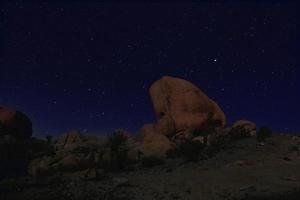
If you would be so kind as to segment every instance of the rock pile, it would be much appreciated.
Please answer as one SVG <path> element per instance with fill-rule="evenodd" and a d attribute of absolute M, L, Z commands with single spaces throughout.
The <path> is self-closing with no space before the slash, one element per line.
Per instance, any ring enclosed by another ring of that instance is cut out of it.
<path fill-rule="evenodd" d="M 168 76 L 166 76 L 153 83 L 150 89 L 150 94 L 154 109 L 157 119 L 157 123 L 153 124 L 146 124 L 141 128 L 140 133 L 143 138 L 143 144 L 141 150 L 145 155 L 163 156 L 167 151 L 175 147 L 174 144 L 191 137 L 192 132 L 196 130 L 200 130 L 221 128 L 225 126 L 226 120 L 225 114 L 217 104 L 192 83 L 185 80 Z"/>
<path fill-rule="evenodd" d="M 43 156 L 36 159 L 32 160 L 29 166 L 29 174 L 36 176 L 43 174 L 49 174 L 53 173 L 57 171 L 75 171 L 82 170 L 95 167 L 101 164 L 100 162 L 104 160 L 104 158 L 108 152 L 105 152 L 106 149 L 105 146 L 107 143 L 107 138 L 97 138 L 95 137 L 91 138 L 87 136 L 83 135 L 77 131 L 70 131 L 57 139 L 54 143 L 55 150 L 52 155 Z"/>
<path fill-rule="evenodd" d="M 229 132 L 230 135 L 234 138 L 251 137 L 257 136 L 256 135 L 256 124 L 253 122 L 246 120 L 239 120 L 234 123 Z"/>

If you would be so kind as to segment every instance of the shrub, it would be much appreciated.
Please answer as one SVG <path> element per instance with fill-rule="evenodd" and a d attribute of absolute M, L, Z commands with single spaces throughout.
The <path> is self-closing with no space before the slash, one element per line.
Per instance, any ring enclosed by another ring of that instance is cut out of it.
<path fill-rule="evenodd" d="M 127 166 L 129 161 L 127 155 L 128 151 L 127 142 L 128 136 L 127 132 L 121 129 L 116 129 L 109 138 L 109 145 L 111 157 L 111 164 L 110 162 L 108 166 L 109 166 L 110 170 L 114 171 L 118 171 L 123 169 Z"/>
<path fill-rule="evenodd" d="M 143 167 L 153 167 L 155 166 L 164 164 L 164 160 L 161 159 L 154 156 L 146 156 L 141 159 L 141 163 Z"/>
<path fill-rule="evenodd" d="M 30 147 L 31 153 L 32 158 L 35 158 L 46 155 L 53 155 L 55 151 L 54 152 L 54 147 L 51 142 L 50 144 L 48 141 L 41 140 L 36 138 L 32 138 L 29 143 Z"/>
<path fill-rule="evenodd" d="M 220 135 L 216 134 L 214 134 L 210 136 L 210 145 L 208 146 L 208 150 L 207 152 L 213 153 L 213 154 L 222 150 L 230 146 L 231 140 L 230 136 L 225 134 Z"/>
<path fill-rule="evenodd" d="M 52 144 L 52 136 L 51 135 L 47 135 L 46 138 L 47 144 L 50 144 L 48 145 Z"/>
<path fill-rule="evenodd" d="M 176 148 L 172 149 L 171 149 L 166 152 L 166 157 L 170 159 L 174 159 L 177 158 L 179 153 L 178 154 L 178 149 Z"/>
<path fill-rule="evenodd" d="M 128 138 L 128 136 L 127 132 L 121 129 L 117 129 L 115 130 L 114 130 L 112 134 L 109 138 L 109 144 L 111 149 L 117 151 L 121 146 L 125 145 Z"/>
<path fill-rule="evenodd" d="M 179 147 L 178 151 L 181 156 L 187 161 L 198 161 L 200 157 L 200 155 L 203 150 L 205 146 L 204 144 L 203 144 L 199 141 L 187 140 L 186 142 L 181 144 Z"/>
<path fill-rule="evenodd" d="M 263 141 L 267 138 L 272 136 L 272 130 L 269 128 L 264 126 L 262 127 L 261 127 L 257 133 L 257 140 L 259 141 Z"/>

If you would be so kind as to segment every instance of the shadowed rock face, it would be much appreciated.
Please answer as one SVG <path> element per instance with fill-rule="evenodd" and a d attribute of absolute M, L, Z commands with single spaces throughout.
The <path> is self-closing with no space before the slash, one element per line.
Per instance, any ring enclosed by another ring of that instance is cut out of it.
<path fill-rule="evenodd" d="M 2 106 L 0 106 L 0 135 L 10 135 L 20 139 L 26 139 L 31 138 L 32 134 L 32 124 L 30 119 L 24 114 L 18 111 Z"/>
<path fill-rule="evenodd" d="M 212 120 L 219 122 L 219 126 L 224 126 L 226 122 L 225 116 L 223 112 L 217 104 L 203 93 L 200 89 L 190 82 L 182 79 L 165 76 L 154 83 L 150 88 L 150 94 L 156 115 L 159 120 L 158 126 L 160 130 L 164 130 L 163 132 L 164 136 L 169 134 L 168 130 L 173 131 L 174 128 L 176 133 L 177 132 L 194 129 L 199 129 L 208 118 L 209 115 L 212 115 Z"/>
<path fill-rule="evenodd" d="M 140 133 L 142 136 L 143 141 L 141 146 L 140 149 L 144 156 L 149 157 L 147 156 L 152 156 L 160 158 L 164 157 L 166 152 L 169 150 L 173 149 L 175 146 L 175 144 L 169 140 L 166 136 L 157 132 L 155 125 L 151 124 L 146 124 L 140 129 Z"/>

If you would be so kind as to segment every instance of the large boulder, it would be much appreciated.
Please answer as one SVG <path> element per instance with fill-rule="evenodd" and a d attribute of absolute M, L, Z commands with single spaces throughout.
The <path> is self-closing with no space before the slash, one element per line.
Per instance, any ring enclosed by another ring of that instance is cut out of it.
<path fill-rule="evenodd" d="M 238 127 L 242 127 L 247 130 L 250 131 L 256 130 L 256 124 L 254 122 L 247 120 L 239 120 L 235 122 L 232 127 L 234 128 Z"/>
<path fill-rule="evenodd" d="M 161 134 L 167 135 L 171 135 L 177 132 L 185 131 L 186 130 L 201 129 L 202 125 L 209 119 L 215 122 L 215 126 L 224 126 L 226 122 L 226 119 L 224 114 L 220 107 L 216 103 L 203 93 L 200 89 L 190 82 L 182 79 L 168 76 L 164 76 L 159 80 L 153 83 L 150 89 L 150 94 L 152 102 L 154 107 L 155 113 L 158 119 L 157 130 L 160 130 Z"/>
<path fill-rule="evenodd" d="M 232 134 L 238 134 L 246 136 L 256 136 L 256 124 L 254 122 L 247 120 L 237 120 L 233 125 L 230 132 Z"/>
<path fill-rule="evenodd" d="M 23 113 L 7 107 L 1 106 L 0 107 L 0 136 L 3 135 L 10 135 L 18 139 L 27 139 L 31 138 L 32 134 L 32 124 L 30 119 Z"/>
<path fill-rule="evenodd" d="M 140 149 L 144 157 L 151 157 L 164 158 L 166 155 L 167 151 L 171 150 L 171 149 L 175 148 L 175 144 L 172 142 L 164 135 L 157 133 L 153 127 L 149 125 L 145 127 L 145 126 L 141 129 L 141 133 L 143 137 L 142 143 Z"/>

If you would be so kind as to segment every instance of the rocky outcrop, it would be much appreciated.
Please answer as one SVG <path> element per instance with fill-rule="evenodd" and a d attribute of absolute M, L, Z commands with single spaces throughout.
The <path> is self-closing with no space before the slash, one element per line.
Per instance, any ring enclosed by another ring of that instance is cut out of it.
<path fill-rule="evenodd" d="M 85 169 L 91 167 L 95 167 L 101 164 L 101 163 L 105 158 L 107 152 L 106 147 L 108 140 L 107 138 L 101 138 L 93 136 L 87 136 L 82 134 L 78 131 L 71 131 L 60 136 L 55 143 L 54 141 L 55 152 L 51 155 L 39 157 L 39 158 L 32 160 L 28 168 L 28 173 L 34 176 L 53 173 L 57 171 L 76 171 Z"/>
<path fill-rule="evenodd" d="M 168 150 L 174 148 L 175 144 L 180 144 L 195 137 L 193 133 L 195 130 L 202 133 L 194 140 L 205 142 L 208 135 L 215 130 L 224 127 L 226 120 L 225 115 L 221 109 L 216 103 L 203 93 L 200 89 L 190 82 L 182 79 L 168 76 L 165 76 L 155 82 L 154 82 L 150 88 L 150 94 L 157 120 L 156 124 L 147 124 L 142 127 L 139 132 L 142 137 L 142 143 L 141 150 L 145 155 L 150 156 L 163 157 Z"/>
<path fill-rule="evenodd" d="M 83 146 L 84 144 L 87 140 L 79 131 L 74 130 L 72 131 L 71 131 L 62 135 L 62 136 L 58 138 L 55 144 L 55 148 L 59 150 L 72 150 L 80 146 Z"/>
<path fill-rule="evenodd" d="M 31 138 L 32 134 L 32 124 L 30 119 L 23 113 L 4 106 L 0 106 L 0 136 L 3 135 L 10 135 L 18 139 L 27 139 Z"/>
<path fill-rule="evenodd" d="M 216 126 L 224 126 L 226 122 L 225 116 L 223 112 L 217 104 L 207 96 L 197 87 L 192 83 L 182 79 L 166 76 L 152 84 L 150 88 L 150 94 L 154 109 L 156 115 L 158 119 L 158 123 L 155 125 L 159 133 L 163 134 L 168 136 L 185 130 L 201 129 L 202 125 L 210 118 L 210 120 L 214 121 Z"/>
<path fill-rule="evenodd" d="M 240 135 L 241 136 L 256 136 L 256 124 L 253 122 L 246 120 L 237 120 L 233 125 L 229 133 L 234 136 Z"/>

